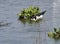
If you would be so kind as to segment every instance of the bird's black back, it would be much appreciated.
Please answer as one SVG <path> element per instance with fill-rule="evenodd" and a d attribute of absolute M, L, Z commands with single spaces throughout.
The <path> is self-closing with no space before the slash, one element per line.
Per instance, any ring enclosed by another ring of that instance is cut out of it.
<path fill-rule="evenodd" d="M 35 17 L 34 15 L 30 17 L 31 19 L 35 18 L 36 20 L 36 15 Z"/>

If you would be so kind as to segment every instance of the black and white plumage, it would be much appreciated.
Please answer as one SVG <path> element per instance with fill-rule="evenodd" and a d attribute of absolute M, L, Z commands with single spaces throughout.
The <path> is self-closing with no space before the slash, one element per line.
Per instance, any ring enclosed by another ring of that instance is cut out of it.
<path fill-rule="evenodd" d="M 30 17 L 32 19 L 30 20 L 36 21 L 36 15 L 35 17 L 34 15 Z"/>
<path fill-rule="evenodd" d="M 42 12 L 37 14 L 34 16 L 35 15 L 31 16 L 31 20 L 35 21 L 39 19 L 42 19 L 44 14 L 45 14 L 46 10 Z"/>

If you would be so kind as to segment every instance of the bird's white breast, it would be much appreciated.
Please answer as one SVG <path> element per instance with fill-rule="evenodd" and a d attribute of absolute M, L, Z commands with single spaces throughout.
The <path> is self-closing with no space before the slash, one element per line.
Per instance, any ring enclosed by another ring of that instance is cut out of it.
<path fill-rule="evenodd" d="M 37 20 L 34 18 L 30 20 L 35 21 Z"/>
<path fill-rule="evenodd" d="M 43 18 L 43 15 L 40 15 L 40 18 Z"/>
<path fill-rule="evenodd" d="M 30 19 L 34 21 L 35 21 L 39 19 L 42 19 L 43 17 L 43 15 L 39 15 L 41 16 L 36 16 L 36 20 L 35 18 Z"/>
<path fill-rule="evenodd" d="M 41 16 L 36 16 L 36 19 L 40 19 L 43 18 L 43 15 L 39 15 Z"/>

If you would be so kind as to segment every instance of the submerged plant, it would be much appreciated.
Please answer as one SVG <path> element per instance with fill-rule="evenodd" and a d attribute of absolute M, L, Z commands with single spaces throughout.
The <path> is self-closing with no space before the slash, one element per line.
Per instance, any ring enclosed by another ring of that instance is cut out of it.
<path fill-rule="evenodd" d="M 55 39 L 59 39 L 60 37 L 60 28 L 54 28 L 54 32 L 48 32 L 48 36 L 54 38 Z"/>
<path fill-rule="evenodd" d="M 27 8 L 25 10 L 25 8 L 21 11 L 22 12 L 17 15 L 20 17 L 24 17 L 28 18 L 33 15 L 37 15 L 35 14 L 40 13 L 40 9 L 37 7 L 33 7 L 31 6 Z"/>

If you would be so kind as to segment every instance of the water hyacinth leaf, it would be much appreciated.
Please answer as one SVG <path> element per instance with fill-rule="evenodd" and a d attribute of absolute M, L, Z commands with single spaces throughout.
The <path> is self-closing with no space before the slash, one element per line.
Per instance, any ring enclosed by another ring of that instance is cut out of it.
<path fill-rule="evenodd" d="M 21 16 L 21 14 L 16 14 L 19 16 Z"/>
<path fill-rule="evenodd" d="M 52 32 L 48 32 L 48 36 L 50 37 L 54 37 L 53 36 Z"/>
<path fill-rule="evenodd" d="M 51 34 L 53 34 L 53 38 L 56 38 L 54 37 L 58 34 L 54 32 Z"/>
<path fill-rule="evenodd" d="M 59 30 L 60 32 L 60 27 Z"/>
<path fill-rule="evenodd" d="M 55 39 L 59 39 L 60 37 L 60 28 L 54 28 L 54 32 L 48 32 L 50 37 L 51 37 Z"/>
<path fill-rule="evenodd" d="M 57 28 L 54 28 L 54 32 L 58 31 L 57 30 Z"/>
<path fill-rule="evenodd" d="M 33 15 L 37 15 L 35 14 L 40 13 L 40 11 L 38 7 L 33 7 L 31 6 L 25 9 L 24 7 L 20 14 L 17 15 L 20 16 L 24 16 L 29 17 Z"/>

